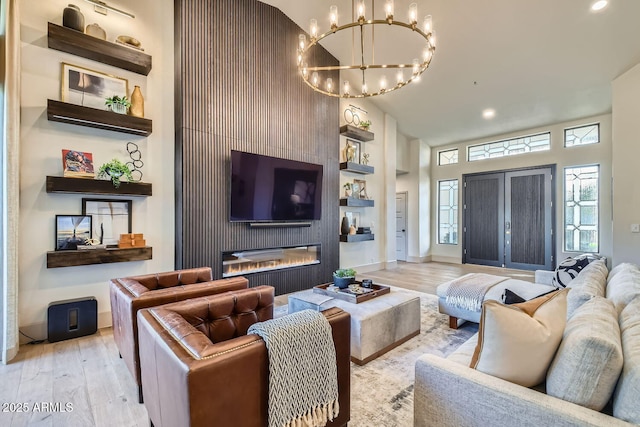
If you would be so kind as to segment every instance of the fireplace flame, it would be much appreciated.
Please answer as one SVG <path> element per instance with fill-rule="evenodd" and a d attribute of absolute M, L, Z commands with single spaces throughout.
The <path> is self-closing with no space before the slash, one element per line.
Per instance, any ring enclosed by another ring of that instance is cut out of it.
<path fill-rule="evenodd" d="M 223 261 L 223 278 L 254 273 L 290 268 L 302 266 L 319 264 L 318 254 L 315 250 L 310 252 L 305 249 L 304 251 L 295 251 L 295 253 L 286 253 L 290 251 L 279 251 L 277 256 L 270 259 L 263 259 L 255 260 L 240 257 L 237 259 Z M 258 256 L 252 258 L 262 258 L 264 257 Z"/>

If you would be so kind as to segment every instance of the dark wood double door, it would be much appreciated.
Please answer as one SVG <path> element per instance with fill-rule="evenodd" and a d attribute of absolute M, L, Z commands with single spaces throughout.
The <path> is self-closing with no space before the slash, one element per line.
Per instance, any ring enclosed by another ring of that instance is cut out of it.
<path fill-rule="evenodd" d="M 550 270 L 554 268 L 553 250 L 554 246 L 553 226 L 554 210 L 552 202 L 554 198 L 552 180 L 554 169 L 553 165 L 532 169 L 501 171 L 463 176 L 463 234 L 463 263 L 468 263 L 528 270 L 543 269 Z"/>

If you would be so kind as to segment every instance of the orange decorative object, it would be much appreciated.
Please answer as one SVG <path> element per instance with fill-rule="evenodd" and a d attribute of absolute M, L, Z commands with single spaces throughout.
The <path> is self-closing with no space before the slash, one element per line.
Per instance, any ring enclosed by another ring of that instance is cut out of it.
<path fill-rule="evenodd" d="M 146 242 L 142 233 L 130 233 L 126 234 L 121 234 L 120 239 L 118 243 L 118 248 L 127 248 L 144 247 L 146 246 Z"/>

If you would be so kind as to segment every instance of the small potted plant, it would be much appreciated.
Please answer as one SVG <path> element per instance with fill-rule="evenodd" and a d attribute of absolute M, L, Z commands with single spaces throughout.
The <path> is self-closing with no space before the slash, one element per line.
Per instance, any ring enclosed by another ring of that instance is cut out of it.
<path fill-rule="evenodd" d="M 104 178 L 108 177 L 112 182 L 115 188 L 119 188 L 123 175 L 129 183 L 134 180 L 133 179 L 130 169 L 123 163 L 116 159 L 112 159 L 111 161 L 104 164 L 100 167 L 97 176 L 99 178 Z"/>
<path fill-rule="evenodd" d="M 120 114 L 126 114 L 128 109 L 132 103 L 128 100 L 126 96 L 120 97 L 115 95 L 107 98 L 106 97 L 105 104 L 110 111 Z"/>
<path fill-rule="evenodd" d="M 371 125 L 371 121 L 367 120 L 363 121 L 361 121 L 359 125 L 360 128 L 366 131 L 368 131 Z"/>
<path fill-rule="evenodd" d="M 333 277 L 334 285 L 341 289 L 345 289 L 355 280 L 356 272 L 354 269 L 348 268 L 350 269 L 338 269 L 333 273 Z"/>

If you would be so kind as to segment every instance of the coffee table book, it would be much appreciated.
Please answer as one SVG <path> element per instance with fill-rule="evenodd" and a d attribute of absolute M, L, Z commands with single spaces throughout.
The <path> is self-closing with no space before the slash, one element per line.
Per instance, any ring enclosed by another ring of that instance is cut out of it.
<path fill-rule="evenodd" d="M 356 304 L 361 303 L 382 295 L 390 293 L 390 287 L 376 284 L 372 284 L 370 288 L 363 288 L 360 286 L 359 288 L 364 293 L 354 293 L 349 288 L 341 289 L 334 286 L 333 283 L 327 283 L 313 287 L 313 292 L 339 299 Z M 361 282 L 357 281 L 354 283 L 360 285 Z"/>

